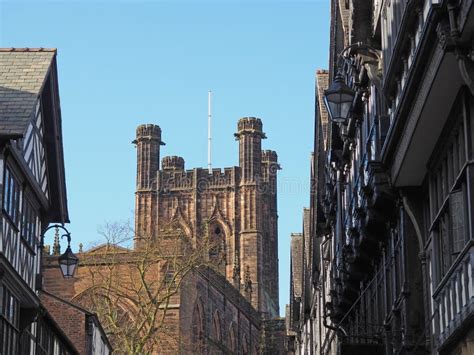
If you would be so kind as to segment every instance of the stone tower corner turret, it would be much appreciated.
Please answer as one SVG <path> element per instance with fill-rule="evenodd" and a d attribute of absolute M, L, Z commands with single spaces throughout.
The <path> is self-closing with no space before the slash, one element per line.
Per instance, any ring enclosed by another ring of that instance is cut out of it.
<path fill-rule="evenodd" d="M 278 162 L 278 156 L 276 152 L 272 150 L 263 150 L 261 154 L 262 154 L 262 170 L 263 168 L 262 174 L 263 180 L 272 183 L 276 183 L 276 178 L 278 170 L 282 170 Z"/>
<path fill-rule="evenodd" d="M 154 180 L 159 169 L 160 151 L 160 145 L 166 145 L 161 139 L 161 130 L 158 125 L 150 124 L 144 124 L 138 126 L 136 130 L 136 138 L 133 142 L 137 148 L 137 186 L 136 184 L 137 191 L 151 189 Z"/>
<path fill-rule="evenodd" d="M 136 139 L 132 142 L 136 145 L 137 151 L 137 171 L 136 192 L 135 215 L 135 248 L 139 248 L 141 242 L 145 238 L 151 238 L 154 234 L 154 223 L 153 216 L 155 215 L 156 205 L 155 201 L 156 197 L 156 183 L 157 173 L 159 169 L 160 151 L 160 146 L 165 144 L 161 138 L 161 130 L 158 125 L 148 124 L 137 126 L 136 133 Z"/>
<path fill-rule="evenodd" d="M 183 158 L 178 156 L 167 156 L 162 159 L 162 161 L 161 166 L 163 171 L 181 171 L 185 169 L 185 162 Z"/>
<path fill-rule="evenodd" d="M 239 165 L 241 169 L 242 182 L 255 182 L 261 174 L 261 165 L 262 161 L 261 146 L 261 140 L 266 138 L 266 136 L 263 132 L 263 126 L 262 122 L 259 118 L 251 117 L 243 117 L 238 122 L 238 130 L 235 136 L 239 143 Z"/>

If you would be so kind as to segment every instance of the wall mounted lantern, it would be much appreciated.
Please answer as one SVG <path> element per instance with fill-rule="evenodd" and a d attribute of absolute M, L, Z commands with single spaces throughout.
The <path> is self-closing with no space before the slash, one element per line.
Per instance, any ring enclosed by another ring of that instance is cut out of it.
<path fill-rule="evenodd" d="M 350 88 L 345 82 L 342 75 L 339 71 L 331 85 L 328 89 L 324 91 L 324 101 L 328 111 L 331 121 L 335 123 L 341 123 L 346 124 L 350 114 L 352 110 L 352 107 L 355 95 L 355 91 Z"/>
<path fill-rule="evenodd" d="M 359 50 L 363 50 L 369 53 L 372 57 L 375 56 L 377 65 L 381 63 L 379 51 L 368 45 L 358 42 L 343 49 L 338 56 L 338 71 L 333 81 L 328 89 L 324 91 L 324 101 L 329 115 L 332 122 L 340 124 L 346 124 L 351 113 L 356 92 L 346 84 L 342 72 L 342 68 L 341 61 L 347 60 L 346 53 L 349 49 Z M 374 61 L 364 63 L 367 65 L 369 76 L 374 77 L 370 79 L 376 82 L 377 77 L 370 74 L 374 72 L 372 68 Z"/>
<path fill-rule="evenodd" d="M 43 245 L 46 232 L 51 229 L 56 227 L 56 231 L 60 229 L 66 233 L 61 235 L 61 239 L 65 237 L 67 238 L 68 245 L 65 252 L 58 257 L 58 262 L 62 273 L 64 278 L 71 278 L 73 277 L 78 264 L 79 260 L 76 255 L 72 252 L 70 244 L 71 242 L 71 235 L 69 231 L 65 227 L 61 225 L 56 224 L 48 227 L 43 233 L 41 239 Z"/>

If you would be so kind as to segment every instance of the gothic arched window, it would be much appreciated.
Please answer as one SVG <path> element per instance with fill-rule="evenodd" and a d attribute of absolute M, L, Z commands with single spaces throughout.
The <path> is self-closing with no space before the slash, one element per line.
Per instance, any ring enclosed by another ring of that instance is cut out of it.
<path fill-rule="evenodd" d="M 228 341 L 228 347 L 231 352 L 237 352 L 237 340 L 236 335 L 235 324 L 232 322 L 229 328 Z"/>
<path fill-rule="evenodd" d="M 220 316 L 218 311 L 217 310 L 214 314 L 213 319 L 213 326 L 212 337 L 217 343 L 221 342 L 222 338 L 221 333 L 222 333 L 221 328 L 221 323 Z"/>
<path fill-rule="evenodd" d="M 243 355 L 247 355 L 249 354 L 248 343 L 247 336 L 244 334 L 242 338 L 242 353 Z"/>
<path fill-rule="evenodd" d="M 205 347 L 205 339 L 204 318 L 203 309 L 200 300 L 198 300 L 195 305 L 193 313 L 192 322 L 192 343 L 195 351 L 199 354 L 204 353 Z"/>
<path fill-rule="evenodd" d="M 218 271 L 225 275 L 226 255 L 226 249 L 225 242 L 226 238 L 224 230 L 219 223 L 212 223 L 209 227 L 209 239 L 210 243 L 209 254 L 209 258 L 212 264 L 216 267 Z"/>

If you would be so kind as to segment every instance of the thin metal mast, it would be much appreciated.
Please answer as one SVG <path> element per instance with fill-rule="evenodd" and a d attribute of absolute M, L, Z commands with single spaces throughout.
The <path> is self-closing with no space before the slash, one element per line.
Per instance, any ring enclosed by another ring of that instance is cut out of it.
<path fill-rule="evenodd" d="M 211 144 L 212 140 L 211 133 L 211 117 L 212 119 L 211 104 L 212 92 L 210 89 L 208 92 L 208 170 L 211 175 L 212 173 L 211 153 Z"/>

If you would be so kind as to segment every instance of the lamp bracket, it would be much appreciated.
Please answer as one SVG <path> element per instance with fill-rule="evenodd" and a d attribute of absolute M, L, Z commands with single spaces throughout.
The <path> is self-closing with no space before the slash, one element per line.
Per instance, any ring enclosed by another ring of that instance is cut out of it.
<path fill-rule="evenodd" d="M 63 226 L 65 225 L 58 224 L 54 224 L 49 226 L 43 231 L 43 232 L 41 235 L 41 248 L 43 248 L 45 235 L 48 231 L 54 228 L 60 229 L 66 233 L 62 235 L 61 238 L 66 237 L 67 237 L 68 242 L 70 245 L 71 237 L 71 233 Z"/>
<path fill-rule="evenodd" d="M 341 51 L 339 55 L 338 60 L 347 60 L 350 56 L 350 51 L 355 51 L 357 56 L 360 58 L 360 63 L 366 70 L 370 80 L 377 88 L 379 90 L 381 90 L 382 84 L 382 56 L 381 51 L 369 45 L 365 44 L 361 42 L 358 42 L 348 46 Z M 343 67 L 339 61 L 338 65 L 339 71 Z"/>

